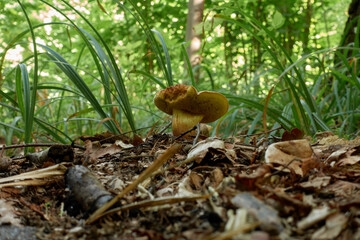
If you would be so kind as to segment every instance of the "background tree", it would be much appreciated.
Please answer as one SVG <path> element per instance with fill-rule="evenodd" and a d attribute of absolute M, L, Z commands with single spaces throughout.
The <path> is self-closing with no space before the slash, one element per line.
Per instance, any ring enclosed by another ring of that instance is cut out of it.
<path fill-rule="evenodd" d="M 345 46 L 350 46 L 354 47 L 354 43 L 359 41 L 359 31 L 358 29 L 360 21 L 359 22 L 360 10 L 360 1 L 356 0 L 352 0 L 349 6 L 348 11 L 348 18 L 346 22 L 342 36 L 340 43 L 340 46 L 347 47 Z M 340 51 L 348 57 L 352 56 L 353 51 L 352 50 L 344 49 L 345 50 Z M 340 59 L 336 58 L 337 60 L 336 62 Z M 357 37 L 357 41 L 355 41 L 356 39 Z"/>
<path fill-rule="evenodd" d="M 203 20 L 203 18 L 204 4 L 205 0 L 189 0 L 188 5 L 188 10 L 186 28 L 186 38 L 185 40 L 190 43 L 188 47 L 187 48 L 187 53 L 192 67 L 201 63 L 201 57 L 199 53 L 199 51 L 201 47 L 201 43 L 202 35 L 194 30 L 195 26 L 200 24 Z"/>

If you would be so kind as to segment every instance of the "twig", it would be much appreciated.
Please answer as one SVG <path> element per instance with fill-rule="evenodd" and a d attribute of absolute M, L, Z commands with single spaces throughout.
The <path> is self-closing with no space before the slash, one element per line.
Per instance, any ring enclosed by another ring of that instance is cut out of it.
<path fill-rule="evenodd" d="M 114 135 L 106 138 L 99 141 L 100 143 L 108 140 L 114 138 L 125 135 L 129 133 L 135 132 L 145 129 L 151 128 L 151 126 L 147 126 L 149 127 L 145 127 L 133 130 L 119 134 Z"/>
<path fill-rule="evenodd" d="M 87 149 L 83 146 L 75 144 L 67 144 L 49 143 L 29 143 L 25 144 L 11 145 L 8 146 L 4 145 L 0 147 L 3 149 L 21 148 L 30 147 L 48 147 L 60 145 L 65 146 L 69 146 L 77 148 L 84 150 L 86 150 Z"/>
<path fill-rule="evenodd" d="M 164 128 L 159 131 L 159 134 L 161 134 L 168 128 L 169 128 L 172 123 L 171 120 Z"/>
<path fill-rule="evenodd" d="M 196 126 L 197 130 L 197 132 L 196 136 L 193 141 L 193 146 L 196 144 L 200 135 L 200 123 L 198 122 Z"/>
<path fill-rule="evenodd" d="M 248 137 L 261 135 L 275 131 L 282 129 L 284 128 L 282 127 L 277 127 L 279 128 L 272 129 L 265 132 L 258 133 L 252 134 L 240 135 L 237 137 Z"/>
<path fill-rule="evenodd" d="M 196 125 L 187 131 L 183 133 L 174 139 L 174 141 L 178 140 L 179 139 L 185 135 L 196 129 L 197 126 Z"/>

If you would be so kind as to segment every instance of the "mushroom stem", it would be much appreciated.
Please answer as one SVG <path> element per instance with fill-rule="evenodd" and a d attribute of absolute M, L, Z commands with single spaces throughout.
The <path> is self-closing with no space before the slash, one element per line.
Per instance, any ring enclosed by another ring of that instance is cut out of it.
<path fill-rule="evenodd" d="M 204 115 L 190 113 L 179 109 L 173 109 L 172 132 L 173 131 L 173 136 L 178 136 L 183 133 L 189 130 L 193 127 L 203 119 Z M 188 134 L 184 136 L 186 137 Z"/>

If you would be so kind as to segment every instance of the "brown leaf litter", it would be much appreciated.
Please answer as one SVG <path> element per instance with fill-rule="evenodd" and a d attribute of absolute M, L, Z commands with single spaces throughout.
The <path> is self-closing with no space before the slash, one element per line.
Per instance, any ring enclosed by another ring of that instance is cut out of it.
<path fill-rule="evenodd" d="M 35 161 L 28 157 L 21 160 L 13 160 L 2 169 L 0 183 L 0 239 L 171 239 L 360 239 L 360 139 L 349 141 L 328 134 L 318 135 L 318 142 L 301 139 L 299 131 L 293 131 L 284 135 L 282 141 L 268 145 L 248 145 L 237 139 L 208 138 L 193 146 L 191 141 L 179 140 L 175 145 L 170 135 L 156 134 L 143 140 L 102 134 L 91 137 L 82 137 L 87 150 L 65 148 L 54 155 Z"/>

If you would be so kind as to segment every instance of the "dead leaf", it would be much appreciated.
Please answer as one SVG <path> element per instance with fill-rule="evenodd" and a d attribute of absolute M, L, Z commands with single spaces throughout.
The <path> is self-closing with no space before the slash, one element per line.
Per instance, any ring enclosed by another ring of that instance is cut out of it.
<path fill-rule="evenodd" d="M 303 138 L 304 134 L 302 131 L 297 128 L 295 128 L 290 131 L 292 132 L 290 132 L 286 130 L 284 132 L 282 135 L 282 136 L 281 140 L 283 141 L 287 141 L 301 139 Z"/>
<path fill-rule="evenodd" d="M 0 199 L 0 225 L 12 225 L 21 226 L 20 221 L 20 219 L 16 217 L 15 212 L 16 211 L 12 204 L 3 199 Z"/>
<path fill-rule="evenodd" d="M 132 140 L 132 144 L 133 146 L 137 146 L 143 143 L 144 143 L 144 142 L 140 136 L 136 134 L 134 134 Z"/>
<path fill-rule="evenodd" d="M 326 224 L 315 232 L 312 236 L 311 239 L 317 240 L 318 239 L 335 239 L 342 231 L 346 226 L 348 219 L 343 213 L 335 213 L 337 214 L 331 216 L 326 219 Z"/>
<path fill-rule="evenodd" d="M 360 150 L 360 146 L 356 146 L 356 147 L 350 149 L 346 151 L 343 158 L 341 158 L 339 162 L 335 165 L 339 166 L 348 165 L 352 165 L 358 163 L 360 160 L 360 154 L 359 156 Z"/>
<path fill-rule="evenodd" d="M 236 207 L 245 209 L 254 217 L 260 222 L 260 228 L 265 231 L 272 233 L 280 233 L 284 228 L 282 224 L 281 225 L 281 220 L 278 216 L 278 212 L 273 208 L 266 204 L 262 201 L 255 197 L 251 193 L 245 192 L 244 193 L 240 193 L 231 199 L 232 204 Z"/>
<path fill-rule="evenodd" d="M 199 173 L 191 172 L 189 176 L 190 180 L 190 182 L 195 188 L 197 190 L 201 189 L 201 187 L 204 181 L 203 177 L 198 174 Z"/>
<path fill-rule="evenodd" d="M 325 219 L 331 214 L 335 211 L 333 210 L 332 210 L 326 205 L 323 206 L 318 208 L 313 208 L 309 215 L 298 222 L 297 227 L 302 230 L 306 229 Z"/>
<path fill-rule="evenodd" d="M 351 197 L 352 196 L 360 190 L 360 184 L 358 183 L 354 183 L 346 181 L 339 180 L 334 183 L 326 187 L 323 191 L 333 193 L 337 196 Z"/>
<path fill-rule="evenodd" d="M 105 133 L 96 134 L 93 136 L 80 136 L 79 138 L 84 142 L 88 141 L 95 142 L 101 142 L 101 144 L 109 143 L 113 143 L 117 140 L 120 140 L 126 143 L 128 143 L 132 142 L 130 138 L 127 136 L 123 134 L 118 135 L 110 132 L 103 132 Z"/>
<path fill-rule="evenodd" d="M 5 152 L 5 147 L 2 147 L 0 154 L 0 172 L 4 172 L 7 171 L 11 163 L 11 159 L 4 154 Z"/>
<path fill-rule="evenodd" d="M 121 149 L 129 147 L 133 147 L 133 145 L 123 143 L 122 141 L 118 140 L 114 143 L 116 144 L 111 144 L 105 147 L 102 147 L 99 142 L 95 142 L 87 141 L 85 143 L 86 149 L 84 153 L 84 155 L 86 159 L 85 161 L 86 165 L 89 163 L 94 163 L 96 162 L 98 158 L 102 157 L 116 153 L 118 153 Z"/>
<path fill-rule="evenodd" d="M 272 163 L 279 164 L 283 166 L 286 166 L 295 171 L 296 174 L 303 176 L 312 168 L 315 163 L 316 159 L 314 155 L 311 147 L 307 139 L 297 140 L 280 142 L 272 144 L 269 146 L 265 153 L 265 159 L 266 163 Z M 311 167 L 307 166 L 308 163 Z"/>
<path fill-rule="evenodd" d="M 325 132 L 320 132 L 316 133 L 316 139 L 319 140 L 327 137 L 334 136 L 334 134 L 330 131 L 323 131 Z"/>
<path fill-rule="evenodd" d="M 223 180 L 224 179 L 224 175 L 222 171 L 219 168 L 215 168 L 211 173 L 211 179 L 212 187 L 216 188 Z"/>
<path fill-rule="evenodd" d="M 226 149 L 225 144 L 222 140 L 215 138 L 207 138 L 207 139 L 199 142 L 193 147 L 190 150 L 185 161 L 188 162 L 193 161 L 199 164 L 204 160 L 207 154 L 211 154 L 214 158 L 215 161 L 221 159 L 218 155 L 222 155 L 223 157 L 222 158 L 225 158 L 234 164 L 235 156 L 236 158 L 235 153 L 236 152 L 231 149 Z"/>
<path fill-rule="evenodd" d="M 250 174 L 242 173 L 235 176 L 237 189 L 246 191 L 253 190 L 256 188 L 256 183 L 261 182 L 264 176 L 271 171 L 271 170 L 270 166 L 266 165 L 261 165 L 252 173 Z"/>
<path fill-rule="evenodd" d="M 319 190 L 329 185 L 331 180 L 331 177 L 329 176 L 325 176 L 321 177 L 317 177 L 313 178 L 308 181 L 300 183 L 297 185 L 304 189 L 313 190 Z"/>

